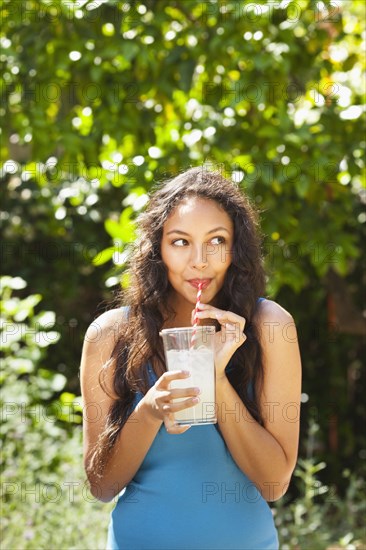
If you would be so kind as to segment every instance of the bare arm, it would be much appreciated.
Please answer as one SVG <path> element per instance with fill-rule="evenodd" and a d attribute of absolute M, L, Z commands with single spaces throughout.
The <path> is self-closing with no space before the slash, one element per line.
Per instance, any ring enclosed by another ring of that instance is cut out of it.
<path fill-rule="evenodd" d="M 266 500 L 277 500 L 286 492 L 297 458 L 299 436 L 301 381 L 301 363 L 295 327 L 292 317 L 276 303 L 266 300 L 261 306 L 257 321 L 260 331 L 260 338 L 263 351 L 264 373 L 264 385 L 260 400 L 264 421 L 264 427 L 255 421 L 226 377 L 224 369 L 228 361 L 223 361 L 217 367 L 217 388 L 218 420 L 221 432 L 232 455 L 239 468 L 251 479 Z"/>
<path fill-rule="evenodd" d="M 114 346 L 118 326 L 122 321 L 122 310 L 113 310 L 105 313 L 90 325 L 85 336 L 81 362 L 81 385 L 84 415 L 83 424 L 84 464 L 93 496 L 104 502 L 112 500 L 132 479 L 141 465 L 163 422 L 170 433 L 177 434 L 185 432 L 189 427 L 180 427 L 174 426 L 173 414 L 164 410 L 165 404 L 174 397 L 191 397 L 174 406 L 175 411 L 195 405 L 191 398 L 197 395 L 197 391 L 193 388 L 170 390 L 169 384 L 172 379 L 188 377 L 180 371 L 164 373 L 138 404 L 122 429 L 108 458 L 106 467 L 101 478 L 91 471 L 92 459 L 96 449 L 98 439 L 105 427 L 106 418 L 111 405 L 116 397 L 111 390 L 115 367 L 115 362 L 111 362 L 106 371 L 105 384 L 112 397 L 106 394 L 99 382 L 99 374 L 103 366 L 109 359 Z"/>

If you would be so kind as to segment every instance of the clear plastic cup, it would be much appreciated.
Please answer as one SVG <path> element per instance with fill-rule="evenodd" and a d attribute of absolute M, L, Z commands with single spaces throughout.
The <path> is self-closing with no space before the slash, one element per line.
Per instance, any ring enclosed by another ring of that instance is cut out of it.
<path fill-rule="evenodd" d="M 169 371 L 180 370 L 188 370 L 191 374 L 190 378 L 171 381 L 171 388 L 199 387 L 201 392 L 198 396 L 200 400 L 198 404 L 194 406 L 175 413 L 175 421 L 180 425 L 193 425 L 212 424 L 217 422 L 215 398 L 215 379 L 214 346 L 215 326 L 190 327 L 163 329 L 160 334 L 163 339 L 167 368 Z M 181 401 L 187 398 L 177 398 L 175 402 Z"/>

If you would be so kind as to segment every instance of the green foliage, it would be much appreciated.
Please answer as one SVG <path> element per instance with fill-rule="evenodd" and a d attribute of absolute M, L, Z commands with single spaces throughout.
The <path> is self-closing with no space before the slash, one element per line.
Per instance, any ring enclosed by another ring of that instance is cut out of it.
<path fill-rule="evenodd" d="M 73 438 L 68 427 L 68 423 L 80 422 L 81 418 L 74 406 L 75 395 L 62 392 L 66 383 L 65 376 L 45 368 L 46 348 L 58 341 L 59 335 L 53 328 L 55 315 L 50 311 L 42 311 L 35 315 L 34 309 L 41 299 L 41 295 L 30 295 L 23 299 L 13 296 L 13 291 L 24 288 L 26 284 L 22 278 L 1 277 L 1 325 L 2 335 L 1 342 L 2 362 L 0 407 L 2 412 L 1 432 L 2 446 L 2 470 L 4 487 L 11 487 L 10 496 L 6 494 L 5 498 L 12 510 L 19 497 L 20 482 L 33 487 L 38 484 L 51 482 L 58 471 L 66 466 L 71 457 L 60 455 L 60 445 L 68 445 L 68 441 Z M 17 495 L 13 502 L 11 495 L 15 487 Z M 68 415 L 65 415 L 66 401 L 67 397 Z M 60 395 L 58 400 L 55 395 Z"/>
<path fill-rule="evenodd" d="M 58 340 L 59 334 L 52 330 L 55 316 L 50 310 L 34 314 L 34 308 L 41 300 L 41 295 L 30 295 L 23 299 L 14 296 L 13 292 L 26 288 L 26 282 L 21 278 L 1 277 L 1 343 L 2 361 L 0 406 L 1 410 L 2 472 L 1 496 L 2 502 L 2 548 L 22 548 L 26 549 L 59 548 L 60 540 L 68 548 L 91 548 L 95 541 L 95 535 L 91 536 L 94 519 L 101 520 L 100 506 L 90 494 L 82 467 L 82 434 L 79 426 L 70 431 L 70 425 L 79 422 L 81 405 L 77 404 L 75 395 L 63 391 L 67 378 L 45 368 L 47 348 Z M 78 525 L 75 510 L 84 515 L 83 528 Z M 105 541 L 105 533 L 100 534 L 100 547 Z M 84 541 L 80 546 L 80 535 Z M 105 516 L 104 521 L 104 530 L 107 520 Z M 54 397 L 62 392 L 59 398 Z"/>
<path fill-rule="evenodd" d="M 59 335 L 53 328 L 55 315 L 50 310 L 34 314 L 34 308 L 41 300 L 41 295 L 30 295 L 23 299 L 13 296 L 13 290 L 23 289 L 27 285 L 22 278 L 1 277 L 1 315 L 0 319 L 2 335 L 1 342 L 2 361 L 1 384 L 2 388 L 0 403 L 2 414 L 1 432 L 3 448 L 2 458 L 3 462 L 3 473 L 6 478 L 23 474 L 21 466 L 31 458 L 31 467 L 27 467 L 25 472 L 27 481 L 44 479 L 59 466 L 61 459 L 59 455 L 59 442 L 68 439 L 68 433 L 64 426 L 58 422 L 58 417 L 65 419 L 65 393 L 61 393 L 66 383 L 66 377 L 59 373 L 55 373 L 44 367 L 47 347 L 58 341 Z M 80 416 L 73 408 L 74 395 L 70 395 L 68 422 L 80 421 Z M 25 444 L 29 458 L 23 453 Z M 45 464 L 45 451 L 48 456 Z M 60 395 L 60 399 L 56 399 L 55 395 Z"/>
<path fill-rule="evenodd" d="M 326 463 L 317 461 L 314 457 L 310 456 L 304 459 L 300 459 L 294 473 L 298 492 L 297 498 L 292 501 L 287 495 L 275 503 L 274 510 L 276 525 L 279 533 L 281 549 L 286 550 L 293 548 L 320 550 L 327 548 L 345 548 L 352 550 L 364 548 L 366 541 L 363 518 L 366 510 L 366 506 L 364 498 L 365 486 L 364 476 L 361 471 L 352 473 L 346 468 L 342 474 L 347 482 L 347 491 L 342 499 L 338 493 L 335 482 L 330 488 L 323 484 L 316 474 L 326 468 Z M 318 431 L 319 427 L 316 423 L 312 422 L 309 427 L 309 440 Z"/>
<path fill-rule="evenodd" d="M 24 183 L 31 179 L 42 191 L 60 181 L 69 181 L 66 196 L 81 211 L 107 187 L 124 188 L 124 195 L 132 197 L 138 188 L 149 189 L 152 180 L 205 160 L 242 183 L 265 213 L 262 224 L 270 247 L 279 249 L 272 259 L 269 290 L 274 297 L 284 284 L 298 292 L 309 283 L 311 269 L 321 279 L 332 266 L 342 277 L 350 273 L 359 254 L 358 213 L 364 163 L 362 159 L 362 71 L 365 59 L 360 55 L 362 2 L 318 3 L 307 0 L 292 2 L 285 8 L 262 1 L 247 6 L 238 2 L 159 2 L 159 8 L 153 2 L 61 4 L 57 7 L 45 0 L 29 0 L 23 8 L 18 1 L 3 1 L 5 49 L 3 91 L 9 123 L 4 127 L 11 146 L 3 151 L 7 174 L 18 175 Z M 112 210 L 106 223 L 107 232 L 114 235 Z M 11 155 L 17 152 L 26 159 L 22 166 Z M 110 249 L 99 260 L 105 262 L 112 253 Z M 37 44 L 29 44 L 32 35 L 38 35 Z M 60 205 L 57 219 L 63 219 L 63 209 Z M 86 181 L 94 183 L 91 191 Z"/>
<path fill-rule="evenodd" d="M 347 479 L 348 487 L 345 497 L 341 499 L 337 494 L 335 485 L 330 489 L 317 478 L 317 472 L 327 467 L 324 462 L 316 463 L 314 459 L 302 459 L 299 463 L 293 475 L 301 479 L 298 485 L 299 495 L 292 503 L 286 497 L 276 502 L 275 511 L 275 522 L 278 529 L 281 549 L 286 550 L 293 548 L 320 550 L 327 548 L 346 548 L 350 550 L 363 549 L 366 541 L 362 518 L 365 513 L 365 504 L 363 496 L 365 488 L 363 478 L 355 474 L 351 474 L 349 470 L 344 470 L 343 475 Z"/>

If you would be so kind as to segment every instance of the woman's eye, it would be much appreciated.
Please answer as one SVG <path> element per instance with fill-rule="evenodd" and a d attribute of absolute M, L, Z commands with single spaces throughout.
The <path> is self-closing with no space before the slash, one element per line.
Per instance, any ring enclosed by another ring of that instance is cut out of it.
<path fill-rule="evenodd" d="M 182 238 L 181 239 L 177 239 L 173 240 L 171 244 L 174 246 L 183 247 L 188 245 L 189 244 L 187 240 Z M 215 237 L 210 240 L 210 244 L 217 246 L 226 242 L 224 237 L 218 236 L 216 237 Z"/>
<path fill-rule="evenodd" d="M 177 239 L 172 242 L 173 245 L 181 247 L 182 246 L 186 246 L 184 245 L 188 242 L 184 239 Z"/>
<path fill-rule="evenodd" d="M 223 244 L 225 242 L 225 238 L 223 237 L 218 236 L 211 239 L 211 243 L 215 245 Z"/>

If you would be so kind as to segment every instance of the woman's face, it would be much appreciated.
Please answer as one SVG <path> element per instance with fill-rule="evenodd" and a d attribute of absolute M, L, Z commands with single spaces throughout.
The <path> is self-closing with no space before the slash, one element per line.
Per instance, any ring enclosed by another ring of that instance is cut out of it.
<path fill-rule="evenodd" d="M 227 213 L 214 201 L 197 197 L 189 197 L 181 202 L 173 211 L 164 224 L 161 246 L 161 253 L 162 259 L 167 268 L 169 281 L 174 290 L 176 305 L 188 303 L 195 304 L 198 286 L 201 280 L 203 284 L 201 303 L 211 303 L 223 285 L 226 273 L 231 263 L 234 232 L 233 222 Z"/>

